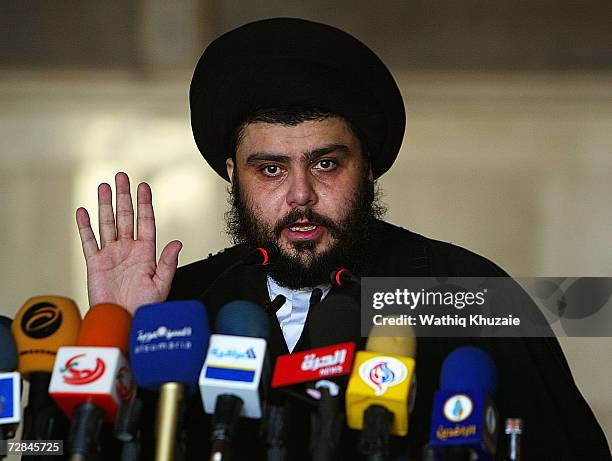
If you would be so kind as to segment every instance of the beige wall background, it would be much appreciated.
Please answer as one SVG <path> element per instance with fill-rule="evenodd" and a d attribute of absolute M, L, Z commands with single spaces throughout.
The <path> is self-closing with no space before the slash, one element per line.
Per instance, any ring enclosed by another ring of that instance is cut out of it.
<path fill-rule="evenodd" d="M 388 220 L 429 236 L 461 245 L 490 258 L 515 276 L 612 276 L 612 63 L 605 61 L 599 34 L 589 40 L 586 32 L 573 41 L 559 34 L 554 24 L 528 41 L 511 19 L 494 21 L 489 29 L 473 18 L 498 18 L 488 9 L 481 14 L 473 2 L 466 2 L 472 16 L 463 12 L 465 37 L 448 33 L 455 7 L 441 14 L 443 3 L 429 16 L 408 15 L 399 2 L 387 2 L 377 24 L 366 21 L 369 6 L 358 4 L 348 17 L 330 7 L 318 14 L 304 2 L 290 10 L 270 0 L 258 14 L 240 9 L 233 2 L 128 2 L 133 8 L 116 9 L 123 22 L 119 41 L 106 40 L 104 50 L 116 50 L 93 65 L 73 50 L 77 39 L 87 38 L 90 50 L 114 30 L 110 22 L 94 31 L 67 29 L 66 36 L 50 34 L 68 50 L 64 55 L 52 48 L 40 50 L 28 61 L 27 36 L 0 63 L 0 291 L 3 295 L 0 313 L 12 316 L 31 295 L 58 294 L 74 298 L 83 310 L 87 308 L 85 269 L 74 218 L 77 206 L 87 206 L 96 222 L 96 187 L 100 181 L 112 182 L 115 171 L 126 171 L 132 179 L 132 191 L 141 180 L 152 185 L 158 228 L 158 249 L 175 237 L 184 242 L 180 265 L 199 259 L 228 245 L 223 229 L 223 214 L 226 208 L 226 185 L 205 164 L 191 139 L 187 92 L 194 58 L 209 38 L 237 23 L 258 17 L 288 14 L 322 20 L 349 29 L 391 62 L 407 107 L 407 128 L 402 150 L 394 168 L 380 180 L 389 210 Z M 576 338 L 561 341 L 577 382 L 611 441 L 612 437 L 612 339 Z M 66 2 L 81 10 L 66 19 L 68 26 L 95 7 L 87 2 Z M 411 36 L 398 18 L 404 14 L 420 29 Z M 16 6 L 9 12 L 14 20 L 28 16 Z M 416 65 L 402 65 L 403 49 Z M 502 61 L 495 52 L 508 43 L 515 44 L 502 51 Z M 519 13 L 507 7 L 504 14 L 510 18 Z M 441 32 L 422 24 L 441 24 Z M 479 35 L 489 40 L 478 49 Z M 444 67 L 444 49 L 451 58 Z M 521 66 L 521 48 L 527 65 Z M 555 46 L 544 47 L 550 37 Z M 193 18 L 202 18 L 197 28 Z"/>

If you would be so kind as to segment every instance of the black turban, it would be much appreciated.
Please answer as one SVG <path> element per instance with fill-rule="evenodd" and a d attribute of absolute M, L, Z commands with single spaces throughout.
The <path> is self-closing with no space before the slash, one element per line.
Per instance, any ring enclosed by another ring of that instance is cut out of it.
<path fill-rule="evenodd" d="M 390 72 L 379 58 L 364 44 L 352 36 L 334 27 L 301 19 L 275 18 L 250 23 L 228 32 L 212 42 L 204 52 L 195 69 L 190 88 L 190 101 L 192 129 L 197 146 L 208 163 L 222 177 L 228 181 L 225 162 L 232 152 L 232 137 L 236 128 L 255 112 L 264 109 L 314 109 L 340 115 L 351 123 L 366 143 L 374 177 L 379 177 L 390 168 L 399 152 L 405 128 L 405 113 L 401 94 Z"/>

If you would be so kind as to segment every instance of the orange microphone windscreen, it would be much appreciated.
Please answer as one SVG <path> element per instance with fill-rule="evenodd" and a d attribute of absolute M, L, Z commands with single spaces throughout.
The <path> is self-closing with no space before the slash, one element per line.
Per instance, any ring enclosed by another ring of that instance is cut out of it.
<path fill-rule="evenodd" d="M 73 300 L 60 296 L 36 296 L 27 300 L 17 314 L 11 326 L 11 330 L 17 346 L 18 354 L 18 370 L 27 379 L 32 372 L 52 372 L 57 351 L 62 346 L 76 346 L 81 320 L 80 312 Z"/>
<path fill-rule="evenodd" d="M 129 311 L 118 305 L 109 303 L 103 303 L 92 306 L 86 314 L 82 322 L 78 342 L 78 346 L 109 347 L 120 348 L 126 358 L 128 355 L 128 346 L 132 317 Z"/>

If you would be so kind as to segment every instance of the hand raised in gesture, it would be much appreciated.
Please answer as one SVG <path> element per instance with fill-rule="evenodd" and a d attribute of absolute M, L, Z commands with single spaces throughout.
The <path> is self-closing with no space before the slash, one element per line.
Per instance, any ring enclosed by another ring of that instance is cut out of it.
<path fill-rule="evenodd" d="M 151 190 L 148 184 L 144 183 L 139 184 L 137 192 L 137 226 L 135 239 L 134 232 L 134 213 L 128 176 L 124 173 L 117 173 L 115 177 L 116 193 L 116 216 L 113 210 L 111 186 L 103 182 L 98 188 L 99 228 L 100 246 L 91 227 L 88 211 L 84 208 L 77 208 L 76 218 L 86 263 L 88 292 L 90 306 L 105 302 L 113 303 L 123 306 L 133 313 L 140 305 L 163 301 L 167 298 L 178 263 L 178 255 L 182 247 L 181 241 L 172 241 L 165 246 L 157 262 L 156 257 L 156 233 Z"/>

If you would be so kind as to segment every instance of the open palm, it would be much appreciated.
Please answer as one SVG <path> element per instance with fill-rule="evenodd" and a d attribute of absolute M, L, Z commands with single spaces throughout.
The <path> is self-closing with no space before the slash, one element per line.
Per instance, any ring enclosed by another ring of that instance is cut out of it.
<path fill-rule="evenodd" d="M 86 262 L 89 303 L 93 305 L 105 302 L 116 303 L 133 312 L 142 304 L 164 301 L 168 295 L 178 262 L 178 257 L 182 244 L 178 241 L 172 241 L 165 246 L 157 262 L 156 257 L 156 233 L 150 186 L 145 183 L 139 184 L 137 192 L 137 218 L 136 239 L 134 235 L 134 214 L 128 176 L 124 173 L 119 173 L 115 176 L 116 192 L 116 217 L 113 209 L 111 187 L 103 182 L 98 188 L 99 228 L 100 242 L 99 247 L 91 226 L 89 215 L 86 209 L 80 207 L 75 214 Z"/>

